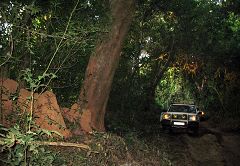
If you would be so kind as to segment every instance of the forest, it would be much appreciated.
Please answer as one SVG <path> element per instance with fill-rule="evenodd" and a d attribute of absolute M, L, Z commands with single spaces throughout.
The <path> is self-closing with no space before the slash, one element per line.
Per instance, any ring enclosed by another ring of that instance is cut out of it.
<path fill-rule="evenodd" d="M 125 165 L 237 165 L 240 155 L 240 115 L 240 0 L 76 0 L 69 1 L 59 0 L 0 0 L 0 86 L 1 90 L 0 105 L 0 165 L 77 165 Z M 167 110 L 171 103 L 194 103 L 206 116 L 206 120 L 200 123 L 199 135 L 195 136 L 183 132 L 167 133 L 162 130 L 159 120 L 161 113 Z M 209 144 L 212 150 L 206 156 Z"/>

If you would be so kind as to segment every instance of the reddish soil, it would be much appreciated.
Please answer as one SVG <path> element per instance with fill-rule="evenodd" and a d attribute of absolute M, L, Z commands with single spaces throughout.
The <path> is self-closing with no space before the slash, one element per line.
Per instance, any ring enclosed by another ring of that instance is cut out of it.
<path fill-rule="evenodd" d="M 57 101 L 56 97 L 54 93 L 50 91 L 45 92 L 41 94 L 34 93 L 33 109 L 32 109 L 34 118 L 37 125 L 44 129 L 56 131 L 63 135 L 65 137 L 71 137 L 71 132 L 67 128 L 65 123 Z M 31 111 L 31 103 L 30 99 L 31 95 L 31 92 L 25 89 L 20 89 L 18 93 L 18 98 L 16 102 L 13 102 L 11 95 L 17 96 L 18 83 L 16 81 L 8 79 L 3 79 L 5 80 L 1 80 L 1 88 L 3 92 L 0 99 L 2 104 L 1 107 L 1 122 L 4 126 L 9 127 L 16 122 L 16 116 L 11 119 L 7 118 L 12 114 L 21 114 L 25 112 L 30 113 Z"/>

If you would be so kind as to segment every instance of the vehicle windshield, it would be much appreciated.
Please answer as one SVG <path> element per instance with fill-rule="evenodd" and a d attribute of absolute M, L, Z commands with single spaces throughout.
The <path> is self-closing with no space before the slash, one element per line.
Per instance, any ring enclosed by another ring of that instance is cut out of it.
<path fill-rule="evenodd" d="M 171 105 L 170 110 L 169 108 L 168 112 L 177 112 L 192 113 L 196 113 L 196 109 L 195 106 L 181 105 Z"/>

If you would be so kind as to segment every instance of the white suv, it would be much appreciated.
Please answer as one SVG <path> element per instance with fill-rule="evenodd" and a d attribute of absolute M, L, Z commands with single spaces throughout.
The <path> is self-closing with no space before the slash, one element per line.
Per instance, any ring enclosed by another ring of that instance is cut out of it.
<path fill-rule="evenodd" d="M 203 112 L 199 111 L 196 105 L 190 104 L 171 104 L 167 112 L 163 112 L 161 113 L 160 122 L 162 126 L 163 129 L 167 129 L 168 128 L 171 132 L 172 128 L 183 128 L 192 130 L 195 133 L 193 134 L 197 134 L 198 132 L 199 127 L 200 119 L 203 114 Z"/>

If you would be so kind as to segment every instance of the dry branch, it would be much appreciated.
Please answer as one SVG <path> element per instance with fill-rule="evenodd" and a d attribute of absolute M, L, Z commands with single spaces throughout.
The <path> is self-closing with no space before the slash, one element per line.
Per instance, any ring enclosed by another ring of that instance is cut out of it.
<path fill-rule="evenodd" d="M 35 142 L 31 142 L 31 143 L 39 145 L 43 145 L 56 146 L 60 146 L 71 147 L 75 147 L 85 149 L 90 150 L 90 147 L 88 145 L 80 143 L 76 143 L 64 142 L 49 142 L 45 141 L 47 142 L 41 141 L 33 141 Z"/>
<path fill-rule="evenodd" d="M 58 146 L 71 147 L 75 147 L 84 149 L 89 150 L 90 150 L 90 147 L 88 145 L 80 143 L 76 143 L 64 142 L 56 142 L 40 141 L 31 141 L 33 142 L 29 142 L 29 144 L 41 145 L 46 146 L 44 145 L 49 146 Z M 4 141 L 0 139 L 0 145 L 4 145 Z M 19 142 L 16 142 L 16 144 L 19 144 Z"/>

